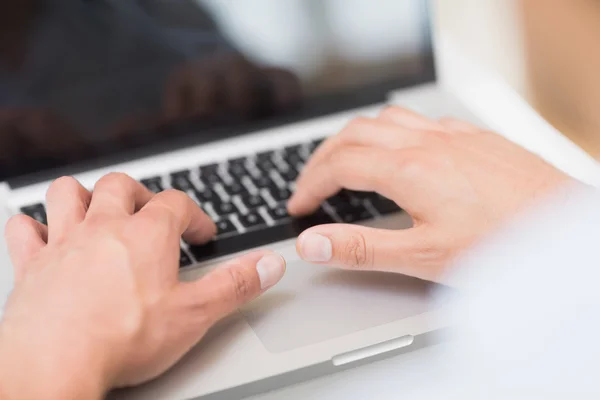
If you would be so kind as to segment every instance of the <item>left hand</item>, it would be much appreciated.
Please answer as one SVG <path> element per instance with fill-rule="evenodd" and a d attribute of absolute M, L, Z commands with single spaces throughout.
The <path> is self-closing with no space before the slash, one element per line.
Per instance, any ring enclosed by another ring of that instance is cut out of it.
<path fill-rule="evenodd" d="M 303 215 L 314 211 L 323 201 L 343 188 L 365 191 L 375 191 L 393 200 L 413 218 L 414 228 L 398 231 L 382 230 L 350 225 L 330 225 L 311 228 L 300 236 L 297 243 L 298 252 L 307 261 L 347 268 L 380 270 L 400 273 L 435 281 L 441 280 L 454 259 L 470 246 L 518 212 L 570 181 L 569 177 L 534 155 L 498 135 L 464 122 L 449 119 L 434 121 L 399 107 L 389 107 L 376 118 L 357 118 L 338 134 L 327 141 L 317 150 L 302 172 L 288 207 L 291 215 Z"/>

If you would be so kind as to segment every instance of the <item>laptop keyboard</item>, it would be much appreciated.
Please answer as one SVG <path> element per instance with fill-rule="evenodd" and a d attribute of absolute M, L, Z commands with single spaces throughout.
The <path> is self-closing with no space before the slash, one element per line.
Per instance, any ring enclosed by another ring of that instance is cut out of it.
<path fill-rule="evenodd" d="M 181 268 L 186 266 L 298 236 L 304 230 L 315 225 L 339 222 L 344 223 L 355 223 L 401 211 L 395 203 L 375 193 L 343 190 L 325 202 L 317 212 L 310 216 L 302 218 L 291 218 L 285 206 L 295 187 L 295 181 L 308 158 L 323 140 L 322 139 L 259 153 L 218 163 L 173 172 L 168 175 L 149 177 L 139 181 L 155 194 L 170 188 L 183 191 L 190 195 L 216 223 L 218 232 L 216 238 L 207 244 L 199 246 L 182 242 L 180 261 Z M 21 208 L 21 212 L 43 223 L 47 224 L 46 213 L 43 203 Z"/>

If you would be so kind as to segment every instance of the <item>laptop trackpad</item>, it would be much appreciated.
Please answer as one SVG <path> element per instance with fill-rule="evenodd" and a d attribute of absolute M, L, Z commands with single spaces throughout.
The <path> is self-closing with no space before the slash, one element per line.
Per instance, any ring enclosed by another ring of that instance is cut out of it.
<path fill-rule="evenodd" d="M 309 264 L 297 259 L 288 259 L 288 270 L 284 279 L 264 296 L 242 309 L 246 319 L 266 348 L 272 352 L 281 352 L 312 344 L 409 317 L 424 313 L 432 307 L 430 294 L 435 285 L 419 280 L 398 275 L 378 273 L 335 270 Z"/>

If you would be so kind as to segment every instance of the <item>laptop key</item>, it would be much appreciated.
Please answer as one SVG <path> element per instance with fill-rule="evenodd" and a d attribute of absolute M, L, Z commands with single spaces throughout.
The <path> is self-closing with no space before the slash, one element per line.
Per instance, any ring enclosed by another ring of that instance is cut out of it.
<path fill-rule="evenodd" d="M 212 187 L 217 184 L 222 183 L 223 183 L 223 178 L 217 173 L 219 172 L 214 172 L 209 173 L 201 174 L 200 179 L 204 185 L 208 187 Z"/>
<path fill-rule="evenodd" d="M 217 172 L 219 168 L 219 164 L 215 163 L 211 164 L 205 165 L 199 167 L 200 173 L 203 174 L 203 173 L 206 174 L 216 173 Z"/>
<path fill-rule="evenodd" d="M 175 189 L 186 192 L 191 191 L 195 191 L 196 189 L 192 183 L 190 177 L 190 173 L 189 169 L 184 171 L 180 171 L 170 174 L 171 180 L 171 186 Z"/>
<path fill-rule="evenodd" d="M 239 220 L 242 225 L 246 228 L 254 228 L 258 227 L 262 225 L 266 225 L 266 221 L 264 219 L 258 212 L 254 211 L 249 213 L 248 214 L 239 216 Z"/>
<path fill-rule="evenodd" d="M 236 213 L 240 213 L 237 207 L 232 203 L 228 202 L 222 202 L 220 203 L 213 203 L 213 208 L 215 212 L 216 213 L 220 216 L 223 216 Z"/>
<path fill-rule="evenodd" d="M 333 219 L 325 213 L 321 211 L 315 215 L 300 219 L 291 219 L 286 223 L 272 226 L 238 235 L 217 239 L 201 246 L 190 246 L 190 250 L 197 261 L 202 262 L 239 252 L 289 239 L 296 237 L 305 230 L 313 226 L 323 224 L 334 223 Z"/>
<path fill-rule="evenodd" d="M 277 222 L 283 220 L 291 218 L 287 211 L 287 207 L 284 205 L 278 205 L 278 206 L 272 209 L 268 209 L 267 212 L 272 219 Z"/>
<path fill-rule="evenodd" d="M 272 160 L 273 154 L 274 156 L 274 151 L 265 151 L 267 152 L 262 152 L 255 155 L 257 161 Z"/>
<path fill-rule="evenodd" d="M 207 188 L 205 188 L 205 189 L 201 191 L 197 190 L 193 191 L 200 203 L 204 203 L 209 202 L 216 204 L 221 203 L 221 199 L 220 198 L 214 190 Z"/>
<path fill-rule="evenodd" d="M 341 209 L 336 209 L 337 214 L 344 223 L 354 223 L 371 219 L 375 217 L 366 207 L 362 205 L 354 206 L 345 207 Z"/>
<path fill-rule="evenodd" d="M 179 264 L 180 262 L 180 267 L 185 267 L 190 265 L 194 263 L 193 262 L 191 258 L 184 249 L 180 249 L 180 257 Z"/>
<path fill-rule="evenodd" d="M 267 159 L 263 160 L 257 160 L 256 163 L 257 168 L 262 172 L 266 174 L 268 174 L 272 171 L 277 169 L 277 168 L 274 162 L 270 159 Z"/>
<path fill-rule="evenodd" d="M 296 169 L 294 168 L 290 168 L 285 171 L 281 172 L 281 170 L 279 173 L 282 178 L 287 182 L 295 182 L 299 175 Z"/>
<path fill-rule="evenodd" d="M 246 206 L 247 209 L 252 210 L 266 205 L 266 202 L 261 195 L 254 195 L 249 193 L 241 195 L 241 199 L 242 203 Z"/>
<path fill-rule="evenodd" d="M 237 231 L 236 227 L 235 226 L 231 221 L 230 219 L 226 218 L 220 220 L 216 222 L 217 230 L 217 236 L 221 236 L 229 234 L 236 233 Z"/>
<path fill-rule="evenodd" d="M 154 177 L 150 178 L 142 179 L 140 182 L 153 193 L 159 193 L 165 190 L 162 183 L 162 179 L 159 177 Z"/>
<path fill-rule="evenodd" d="M 269 192 L 273 198 L 276 202 L 281 202 L 286 201 L 290 198 L 292 194 L 290 190 L 281 188 L 271 187 L 270 189 L 269 187 Z"/>
<path fill-rule="evenodd" d="M 267 188 L 271 186 L 275 186 L 274 182 L 273 182 L 269 176 L 265 175 L 261 175 L 261 176 L 254 178 L 252 178 L 252 181 L 255 186 L 260 189 L 263 188 Z"/>
<path fill-rule="evenodd" d="M 229 196 L 233 196 L 248 192 L 247 191 L 247 190 L 241 183 L 234 181 L 226 185 L 222 185 L 225 191 Z"/>
<path fill-rule="evenodd" d="M 298 170 L 303 168 L 305 162 L 303 158 L 298 154 L 289 154 L 284 157 L 284 161 L 292 168 Z"/>
<path fill-rule="evenodd" d="M 228 166 L 228 172 L 232 177 L 240 179 L 241 178 L 249 174 L 246 168 L 243 164 L 233 164 Z"/>
<path fill-rule="evenodd" d="M 332 207 L 336 209 L 349 206 L 353 203 L 356 203 L 356 200 L 353 200 L 350 194 L 347 190 L 341 190 L 340 192 L 326 200 L 328 204 Z"/>
<path fill-rule="evenodd" d="M 47 225 L 47 217 L 45 208 L 43 204 L 39 203 L 34 205 L 22 207 L 20 210 L 22 213 L 28 216 L 45 225 Z"/>

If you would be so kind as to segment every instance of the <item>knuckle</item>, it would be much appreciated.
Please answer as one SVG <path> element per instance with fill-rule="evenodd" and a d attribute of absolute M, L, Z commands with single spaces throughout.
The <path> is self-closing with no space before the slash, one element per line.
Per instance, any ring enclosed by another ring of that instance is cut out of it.
<path fill-rule="evenodd" d="M 176 204 L 180 204 L 187 203 L 190 198 L 189 197 L 185 192 L 174 189 L 169 189 L 162 192 L 160 196 L 163 196 L 167 202 L 172 202 Z"/>
<path fill-rule="evenodd" d="M 404 111 L 401 107 L 395 106 L 388 106 L 380 112 L 380 117 L 387 118 L 392 118 L 404 115 Z"/>
<path fill-rule="evenodd" d="M 342 253 L 342 262 L 346 265 L 353 268 L 361 268 L 368 267 L 370 258 L 367 247 L 367 243 L 363 235 L 359 233 L 353 233 L 344 245 Z"/>
<path fill-rule="evenodd" d="M 365 134 L 367 131 L 366 130 L 372 127 L 374 123 L 373 119 L 366 117 L 357 117 L 350 121 L 344 130 L 342 131 L 340 136 L 343 138 L 354 135 L 358 135 Z"/>
<path fill-rule="evenodd" d="M 420 151 L 410 150 L 404 150 L 399 152 L 397 157 L 394 159 L 396 169 L 404 175 L 411 176 L 416 176 L 421 175 L 424 169 L 426 169 L 427 161 L 425 153 Z"/>
<path fill-rule="evenodd" d="M 253 290 L 253 286 L 250 278 L 239 269 L 240 268 L 232 267 L 226 270 L 228 274 L 228 278 L 230 281 L 230 285 L 231 291 L 236 302 L 242 302 L 249 298 L 252 294 Z"/>
<path fill-rule="evenodd" d="M 5 226 L 5 236 L 7 237 L 12 236 L 16 232 L 26 226 L 31 226 L 35 224 L 35 221 L 30 217 L 23 214 L 18 214 L 20 215 L 15 215 L 10 218 L 7 222 Z"/>
<path fill-rule="evenodd" d="M 136 183 L 136 181 L 132 180 L 134 179 L 123 173 L 114 172 L 108 174 L 104 176 L 96 183 L 94 191 L 104 191 L 114 195 L 125 193 L 130 194 L 134 192 Z"/>
<path fill-rule="evenodd" d="M 79 182 L 74 178 L 70 176 L 64 176 L 54 180 L 48 189 L 48 194 L 50 195 L 67 193 L 74 190 L 78 190 L 79 186 Z"/>

